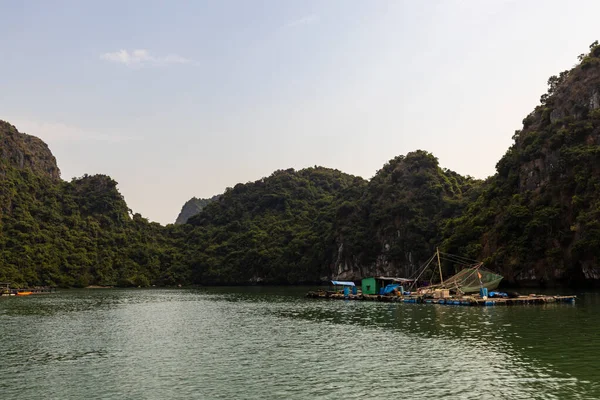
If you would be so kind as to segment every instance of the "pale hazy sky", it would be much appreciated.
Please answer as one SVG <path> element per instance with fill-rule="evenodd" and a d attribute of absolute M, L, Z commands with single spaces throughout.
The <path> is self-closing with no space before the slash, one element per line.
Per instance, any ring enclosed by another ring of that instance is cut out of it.
<path fill-rule="evenodd" d="M 545 91 L 548 77 L 573 66 L 591 42 L 599 38 L 600 1 L 502 0 L 392 1 L 377 0 L 169 1 L 54 1 L 0 0 L 0 118 L 46 141 L 57 158 L 63 179 L 100 172 L 114 178 L 132 210 L 162 224 L 173 222 L 186 199 L 220 194 L 226 187 L 270 175 L 273 170 L 321 165 L 369 178 L 389 159 L 416 149 L 427 149 L 439 158 L 441 166 L 482 179 L 494 173 L 495 164 L 511 144 L 511 136 Z"/>

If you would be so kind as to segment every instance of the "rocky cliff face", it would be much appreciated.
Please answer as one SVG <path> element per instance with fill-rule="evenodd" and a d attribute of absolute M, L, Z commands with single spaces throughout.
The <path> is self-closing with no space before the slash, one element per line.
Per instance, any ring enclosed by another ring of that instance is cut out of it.
<path fill-rule="evenodd" d="M 60 171 L 57 165 L 55 158 L 46 144 L 37 137 L 21 133 L 12 125 L 7 122 L 0 120 L 0 174 L 3 165 L 13 167 L 19 169 L 28 169 L 36 174 L 46 176 L 57 182 L 60 178 Z"/>
<path fill-rule="evenodd" d="M 553 173 L 561 173 L 561 155 L 570 147 L 581 145 L 592 146 L 600 144 L 599 131 L 592 126 L 599 112 L 600 106 L 600 50 L 596 46 L 581 64 L 572 70 L 563 72 L 558 76 L 554 76 L 549 79 L 549 93 L 541 97 L 542 104 L 523 120 L 523 129 L 515 134 L 514 151 L 523 154 L 523 162 L 520 166 L 519 188 L 521 192 L 537 189 L 549 183 Z"/>

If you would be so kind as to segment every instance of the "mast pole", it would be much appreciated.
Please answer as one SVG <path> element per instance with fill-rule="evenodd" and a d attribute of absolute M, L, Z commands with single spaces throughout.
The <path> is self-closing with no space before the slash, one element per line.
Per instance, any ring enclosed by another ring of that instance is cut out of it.
<path fill-rule="evenodd" d="M 440 249 L 436 247 L 436 251 L 438 263 L 439 272 L 440 276 L 441 284 L 443 285 L 444 282 L 443 279 L 441 265 L 439 250 Z"/>

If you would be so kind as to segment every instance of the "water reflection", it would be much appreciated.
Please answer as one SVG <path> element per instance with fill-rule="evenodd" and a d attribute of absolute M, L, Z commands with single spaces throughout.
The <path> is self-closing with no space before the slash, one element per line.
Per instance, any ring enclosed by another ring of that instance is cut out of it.
<path fill-rule="evenodd" d="M 0 300 L 0 351 L 5 361 L 0 367 L 0 390 L 1 394 L 53 398 L 257 398 L 352 398 L 377 397 L 519 399 L 600 399 L 597 372 L 600 366 L 593 353 L 600 343 L 593 330 L 599 323 L 600 297 L 590 293 L 574 306 L 556 305 L 502 308 L 480 308 L 425 305 L 309 300 L 302 298 L 305 288 L 207 288 L 194 290 L 137 290 L 69 291 L 57 295 Z"/>

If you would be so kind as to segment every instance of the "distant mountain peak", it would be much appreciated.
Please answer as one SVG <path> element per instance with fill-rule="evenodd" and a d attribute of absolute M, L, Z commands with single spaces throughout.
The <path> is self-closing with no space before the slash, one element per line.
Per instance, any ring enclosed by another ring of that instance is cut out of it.
<path fill-rule="evenodd" d="M 184 224 L 193 216 L 199 213 L 210 203 L 218 199 L 220 195 L 216 195 L 212 197 L 205 199 L 193 197 L 184 204 L 175 222 L 176 225 Z"/>

